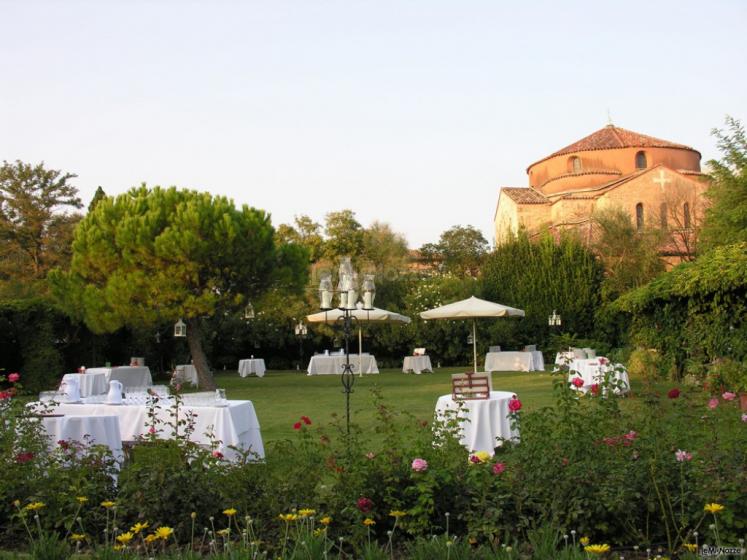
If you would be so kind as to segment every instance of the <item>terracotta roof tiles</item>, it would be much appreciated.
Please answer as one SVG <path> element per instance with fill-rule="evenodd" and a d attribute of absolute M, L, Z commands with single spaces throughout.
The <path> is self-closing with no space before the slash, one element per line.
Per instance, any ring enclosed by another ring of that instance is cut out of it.
<path fill-rule="evenodd" d="M 514 187 L 503 187 L 501 191 L 518 204 L 545 204 L 550 202 L 547 198 L 537 191 L 529 187 L 522 187 L 518 188 Z"/>

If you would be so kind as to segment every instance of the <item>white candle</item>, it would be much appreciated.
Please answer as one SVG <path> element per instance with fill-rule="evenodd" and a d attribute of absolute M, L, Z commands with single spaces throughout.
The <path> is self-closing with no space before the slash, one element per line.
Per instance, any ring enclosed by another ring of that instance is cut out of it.
<path fill-rule="evenodd" d="M 322 296 L 322 308 L 325 309 L 331 309 L 332 303 L 332 293 L 328 290 L 323 290 L 321 294 Z"/>
<path fill-rule="evenodd" d="M 372 296 L 373 296 L 372 292 L 368 291 L 365 291 L 363 295 L 364 305 L 364 309 L 372 309 L 373 305 L 372 304 Z"/>

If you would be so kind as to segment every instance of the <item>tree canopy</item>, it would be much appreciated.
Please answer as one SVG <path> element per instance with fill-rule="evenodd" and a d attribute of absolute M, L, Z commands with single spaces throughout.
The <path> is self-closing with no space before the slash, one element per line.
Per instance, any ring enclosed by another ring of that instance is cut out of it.
<path fill-rule="evenodd" d="M 714 129 L 712 133 L 718 139 L 718 146 L 722 153 L 722 159 L 708 161 L 713 183 L 707 194 L 712 203 L 706 212 L 706 217 L 701 237 L 702 242 L 706 249 L 718 246 L 747 241 L 747 138 L 743 125 L 734 118 L 726 117 L 727 130 Z"/>
<path fill-rule="evenodd" d="M 489 244 L 480 231 L 472 226 L 455 226 L 441 233 L 438 243 L 429 243 L 422 246 L 420 251 L 425 260 L 438 267 L 444 272 L 464 275 L 477 276 L 484 258 L 488 251 Z"/>
<path fill-rule="evenodd" d="M 70 182 L 75 175 L 45 168 L 43 163 L 33 165 L 17 161 L 13 163 L 4 162 L 0 170 L 0 279 L 5 285 L 12 284 L 29 287 L 37 284 L 44 279 L 51 268 L 66 265 L 70 255 L 69 246 L 74 228 L 81 216 L 73 211 L 82 207 L 77 190 Z"/>
<path fill-rule="evenodd" d="M 237 313 L 250 299 L 257 298 L 277 282 L 294 289 L 306 284 L 306 255 L 302 248 L 294 247 L 277 248 L 269 216 L 263 211 L 244 205 L 238 210 L 228 198 L 193 191 L 156 187 L 150 189 L 143 185 L 115 198 L 103 198 L 78 226 L 72 246 L 73 256 L 69 272 L 56 271 L 50 276 L 62 306 L 72 315 L 82 318 L 94 332 L 111 332 L 123 326 L 145 326 L 184 318 L 188 326 L 188 341 L 202 387 L 211 388 L 213 383 L 201 344 L 200 319 L 218 314 Z"/>

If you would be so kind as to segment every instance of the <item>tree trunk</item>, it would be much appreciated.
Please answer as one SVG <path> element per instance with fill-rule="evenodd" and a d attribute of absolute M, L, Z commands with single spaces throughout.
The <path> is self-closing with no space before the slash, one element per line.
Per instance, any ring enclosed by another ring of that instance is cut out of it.
<path fill-rule="evenodd" d="M 214 379 L 209 366 L 208 361 L 202 346 L 202 333 L 199 318 L 190 318 L 186 320 L 187 328 L 187 340 L 193 363 L 196 369 L 198 379 L 199 387 L 204 390 L 214 390 L 216 387 Z"/>

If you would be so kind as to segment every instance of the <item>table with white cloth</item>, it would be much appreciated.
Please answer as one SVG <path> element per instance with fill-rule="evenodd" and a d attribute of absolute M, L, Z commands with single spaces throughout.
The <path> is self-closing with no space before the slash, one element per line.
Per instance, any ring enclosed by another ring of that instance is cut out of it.
<path fill-rule="evenodd" d="M 509 418 L 509 402 L 516 393 L 501 391 L 490 391 L 490 399 L 454 401 L 451 394 L 440 396 L 436 405 L 436 416 L 443 420 L 451 419 L 456 415 L 460 422 L 460 443 L 470 451 L 486 451 L 492 455 L 495 447 L 501 446 L 503 439 L 512 439 L 520 437 L 517 429 L 512 431 Z"/>
<path fill-rule="evenodd" d="M 564 351 L 556 353 L 554 365 L 558 366 L 569 365 L 575 358 L 574 351 Z"/>
<path fill-rule="evenodd" d="M 182 364 L 175 367 L 175 376 L 178 381 L 183 382 L 189 382 L 193 386 L 199 386 L 196 368 L 193 364 Z"/>
<path fill-rule="evenodd" d="M 612 364 L 605 358 L 583 359 L 575 359 L 570 362 L 569 367 L 569 382 L 574 378 L 580 377 L 583 381 L 583 386 L 574 388 L 586 393 L 593 385 L 603 383 L 606 374 L 612 374 L 612 382 L 621 382 L 624 384 L 623 393 L 627 392 L 630 387 L 629 377 L 626 370 L 622 364 Z"/>
<path fill-rule="evenodd" d="M 107 392 L 109 388 L 109 379 L 105 372 L 92 372 L 89 369 L 85 374 L 77 373 L 71 373 L 63 375 L 61 385 L 71 380 L 77 380 L 80 391 L 80 396 L 84 397 L 103 394 Z"/>
<path fill-rule="evenodd" d="M 242 378 L 251 375 L 255 375 L 258 377 L 264 377 L 266 370 L 264 359 L 256 359 L 252 358 L 250 359 L 243 359 L 239 361 L 238 372 Z"/>
<path fill-rule="evenodd" d="M 113 456 L 119 462 L 123 459 L 122 440 L 119 421 L 117 415 L 102 415 L 98 416 L 65 414 L 58 416 L 42 416 L 41 423 L 46 432 L 49 439 L 49 448 L 53 449 L 59 446 L 57 442 L 71 440 L 87 444 L 104 445 L 110 448 Z"/>
<path fill-rule="evenodd" d="M 150 369 L 146 366 L 117 366 L 113 367 L 104 367 L 88 368 L 85 375 L 92 373 L 105 373 L 107 376 L 107 385 L 109 380 L 117 380 L 121 382 L 124 389 L 131 387 L 139 387 L 150 386 L 153 384 Z"/>
<path fill-rule="evenodd" d="M 403 363 L 403 373 L 412 373 L 419 374 L 424 371 L 429 372 L 433 372 L 430 357 L 426 355 L 421 355 L 419 356 L 405 356 Z"/>
<path fill-rule="evenodd" d="M 311 358 L 307 369 L 308 375 L 329 374 L 342 374 L 343 370 L 343 366 L 346 362 L 346 355 L 316 355 Z M 362 354 L 350 354 L 349 359 L 354 373 L 379 374 L 378 366 L 375 357 L 370 354 L 364 353 Z"/>
<path fill-rule="evenodd" d="M 182 404 L 179 409 L 179 418 L 186 418 L 188 413 L 194 414 L 194 429 L 189 439 L 198 444 L 209 446 L 213 443 L 208 434 L 212 433 L 214 440 L 219 442 L 217 448 L 228 460 L 238 459 L 240 454 L 229 446 L 244 450 L 251 450 L 259 459 L 264 458 L 264 449 L 258 419 L 252 402 L 247 400 L 228 400 L 226 406 L 193 406 Z M 117 415 L 122 441 L 135 441 L 139 436 L 147 434 L 150 425 L 148 415 L 149 409 L 146 405 L 70 404 L 59 404 L 49 412 L 67 415 L 96 416 Z M 163 422 L 157 426 L 159 439 L 169 439 L 173 437 L 173 429 L 166 423 L 174 421 L 170 415 L 170 401 L 162 400 L 156 410 L 157 418 Z"/>
<path fill-rule="evenodd" d="M 541 351 L 503 351 L 499 352 L 490 352 L 486 354 L 485 361 L 484 371 L 488 372 L 499 371 L 544 371 L 544 360 Z"/>

